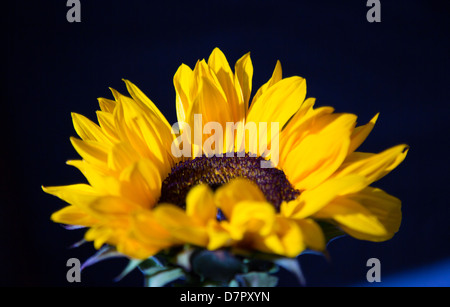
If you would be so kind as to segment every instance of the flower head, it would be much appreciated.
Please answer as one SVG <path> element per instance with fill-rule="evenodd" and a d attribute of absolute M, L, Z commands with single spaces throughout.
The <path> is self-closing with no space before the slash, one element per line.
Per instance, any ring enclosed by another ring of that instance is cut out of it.
<path fill-rule="evenodd" d="M 324 250 L 327 238 L 322 223 L 331 224 L 359 240 L 383 241 L 393 237 L 401 222 L 400 200 L 371 185 L 399 165 L 405 158 L 409 146 L 398 145 L 376 154 L 356 151 L 374 127 L 378 114 L 366 125 L 357 126 L 355 114 L 335 113 L 332 107 L 314 107 L 315 99 L 306 97 L 306 80 L 297 76 L 282 79 L 281 63 L 277 63 L 271 78 L 257 90 L 251 100 L 253 68 L 249 52 L 237 61 L 233 71 L 223 53 L 216 47 L 207 61 L 198 61 L 194 69 L 181 64 L 174 77 L 178 123 L 172 127 L 153 102 L 132 83 L 125 79 L 130 98 L 112 89 L 114 100 L 99 98 L 98 125 L 80 114 L 72 114 L 75 129 L 80 138 L 70 138 L 81 159 L 66 162 L 82 171 L 88 182 L 63 186 L 45 187 L 44 191 L 59 197 L 70 205 L 52 214 L 54 222 L 88 227 L 85 238 L 99 248 L 105 244 L 113 246 L 121 253 L 132 258 L 145 259 L 171 247 L 188 244 L 212 250 L 227 248 L 295 257 L 307 248 L 320 251 Z"/>

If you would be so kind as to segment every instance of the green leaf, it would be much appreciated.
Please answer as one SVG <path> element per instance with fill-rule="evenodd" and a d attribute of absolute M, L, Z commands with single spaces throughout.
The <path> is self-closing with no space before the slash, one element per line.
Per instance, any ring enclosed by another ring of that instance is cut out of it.
<path fill-rule="evenodd" d="M 139 263 L 139 269 L 145 274 L 143 275 L 147 274 L 146 271 L 155 267 L 162 268 L 160 267 L 164 267 L 158 259 L 154 257 L 151 257 Z"/>
<path fill-rule="evenodd" d="M 181 251 L 174 257 L 174 261 L 176 264 L 177 265 L 183 268 L 184 270 L 189 271 L 192 269 L 191 266 L 191 258 L 193 254 L 195 251 L 195 249 L 191 247 L 186 247 Z"/>
<path fill-rule="evenodd" d="M 249 272 L 251 273 L 241 274 L 236 276 L 236 282 L 232 284 L 234 285 L 232 286 L 236 286 L 240 284 L 243 287 L 274 287 L 276 286 L 278 282 L 278 278 L 268 273 L 262 272 Z"/>
<path fill-rule="evenodd" d="M 124 257 L 124 255 L 120 253 L 113 247 L 107 245 L 103 245 L 101 249 L 97 251 L 94 255 L 90 257 L 82 264 L 81 269 L 82 270 L 87 267 L 99 262 L 107 259 L 120 257 Z"/>
<path fill-rule="evenodd" d="M 255 271 L 260 272 L 275 273 L 277 272 L 279 268 L 273 261 L 274 260 L 267 260 L 256 258 L 245 258 L 244 260 L 245 268 L 244 272 L 248 272 Z"/>
<path fill-rule="evenodd" d="M 230 287 L 239 287 L 239 284 L 237 280 L 235 279 L 234 279 L 230 281 L 228 285 Z"/>
<path fill-rule="evenodd" d="M 123 271 L 115 278 L 114 277 L 114 281 L 119 281 L 131 272 L 143 262 L 142 260 L 132 259 L 130 259 L 129 262 Z"/>
<path fill-rule="evenodd" d="M 299 263 L 296 258 L 280 258 L 275 261 L 276 264 L 290 272 L 296 277 L 300 285 L 305 285 L 305 279 L 301 270 Z"/>
<path fill-rule="evenodd" d="M 227 251 L 223 250 L 210 251 L 208 250 L 200 250 L 192 255 L 191 259 L 192 267 L 193 271 L 205 279 L 209 279 L 214 281 L 225 282 L 229 282 L 237 274 L 243 272 L 243 266 L 242 262 Z"/>
<path fill-rule="evenodd" d="M 184 271 L 180 268 L 173 268 L 153 267 L 146 270 L 145 279 L 145 285 L 148 287 L 160 287 L 164 286 L 173 281 L 185 276 Z"/>
<path fill-rule="evenodd" d="M 328 243 L 332 240 L 344 235 L 345 235 L 345 232 L 344 232 L 335 225 L 329 222 L 325 221 L 317 221 L 323 232 L 325 237 L 325 242 Z"/>

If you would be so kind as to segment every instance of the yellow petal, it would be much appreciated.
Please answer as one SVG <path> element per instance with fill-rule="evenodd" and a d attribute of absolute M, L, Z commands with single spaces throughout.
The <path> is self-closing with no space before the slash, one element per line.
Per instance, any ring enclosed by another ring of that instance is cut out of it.
<path fill-rule="evenodd" d="M 141 241 L 129 237 L 123 236 L 120 241 L 116 244 L 118 252 L 127 255 L 132 258 L 144 260 L 158 253 L 162 248 L 159 246 L 145 244 Z"/>
<path fill-rule="evenodd" d="M 199 61 L 194 69 L 195 82 L 193 87 L 195 91 L 193 93 L 196 95 L 200 94 L 201 90 L 201 84 L 203 79 L 208 79 L 212 85 L 216 88 L 217 92 L 218 92 L 226 102 L 227 98 L 225 92 L 224 92 L 219 80 L 213 70 L 212 70 L 204 59 Z"/>
<path fill-rule="evenodd" d="M 98 214 L 97 217 L 108 217 L 108 215 L 114 216 L 119 215 L 127 215 L 134 210 L 139 208 L 138 205 L 132 202 L 126 198 L 114 196 L 104 196 L 98 198 L 89 205 L 90 209 L 91 209 Z"/>
<path fill-rule="evenodd" d="M 166 127 L 169 131 L 171 126 L 165 117 L 156 106 L 138 87 L 128 80 L 124 79 L 123 80 L 126 84 L 127 89 L 134 100 L 146 106 L 152 112 L 157 115 L 158 118 Z"/>
<path fill-rule="evenodd" d="M 208 223 L 207 228 L 208 235 L 209 237 L 209 241 L 207 247 L 210 250 L 214 250 L 222 247 L 229 246 L 231 245 L 233 241 L 228 231 L 225 230 L 221 225 L 221 224 L 216 221 L 212 220 L 211 219 Z"/>
<path fill-rule="evenodd" d="M 292 220 L 286 219 L 278 216 L 277 223 L 279 228 L 278 232 L 278 236 L 279 236 L 283 246 L 283 252 L 277 252 L 278 254 L 282 254 L 289 257 L 295 257 L 301 253 L 306 247 L 304 237 L 301 229 L 298 224 Z"/>
<path fill-rule="evenodd" d="M 51 220 L 55 222 L 64 224 L 84 226 L 88 227 L 96 224 L 98 221 L 97 219 L 86 213 L 86 211 L 79 208 L 75 206 L 67 206 L 60 210 L 59 210 L 51 215 Z"/>
<path fill-rule="evenodd" d="M 220 89 L 208 78 L 202 78 L 202 87 L 200 91 L 199 98 L 200 98 L 199 102 L 201 106 L 202 113 L 206 123 L 214 121 L 221 123 L 223 128 L 226 126 L 226 122 L 232 120 L 232 111 L 221 93 Z"/>
<path fill-rule="evenodd" d="M 132 219 L 133 233 L 136 237 L 138 239 L 147 245 L 152 245 L 159 248 L 163 247 L 167 247 L 175 244 L 179 244 L 180 242 L 171 236 L 170 232 L 163 227 L 155 217 L 150 210 L 141 210 L 134 213 Z"/>
<path fill-rule="evenodd" d="M 149 157 L 154 161 L 159 163 L 156 163 L 161 170 L 163 175 L 167 175 L 173 165 L 173 159 L 171 151 L 171 147 L 173 139 L 174 139 L 172 134 L 168 134 L 168 131 L 161 127 L 161 124 L 156 123 L 152 124 L 146 118 L 142 117 L 138 117 L 133 124 L 134 129 L 141 131 L 142 137 L 146 144 L 146 148 L 150 151 Z"/>
<path fill-rule="evenodd" d="M 278 235 L 277 235 L 273 233 L 264 237 L 256 236 L 251 236 L 250 243 L 251 243 L 250 247 L 257 250 L 261 251 L 261 252 L 277 254 L 281 255 L 285 255 L 286 254 L 286 250 L 284 244 L 285 243 L 292 243 L 292 239 L 291 242 L 283 242 Z"/>
<path fill-rule="evenodd" d="M 121 94 L 113 89 L 111 89 L 117 101 L 117 105 L 114 111 L 114 120 L 117 133 L 121 141 L 124 142 L 129 143 L 134 150 L 141 156 L 148 157 L 152 155 L 148 147 L 139 127 L 136 122 L 138 118 L 144 116 L 145 112 L 134 100 Z"/>
<path fill-rule="evenodd" d="M 88 241 L 94 241 L 94 248 L 99 249 L 102 245 L 108 241 L 113 233 L 112 229 L 108 227 L 96 226 L 98 227 L 93 227 L 88 230 L 85 234 L 85 239 Z"/>
<path fill-rule="evenodd" d="M 292 118 L 285 126 L 280 136 L 280 162 L 282 162 L 293 148 L 299 144 L 305 137 L 311 133 L 310 129 L 320 118 L 324 116 L 328 117 L 334 110 L 332 107 L 321 107 L 313 110 L 313 107 L 315 102 L 315 98 L 307 98 L 300 108 Z"/>
<path fill-rule="evenodd" d="M 383 241 L 391 238 L 398 229 L 401 221 L 400 201 L 380 190 L 369 187 L 362 191 L 353 195 L 349 195 L 344 197 L 339 197 L 334 200 L 328 205 L 321 209 L 316 215 L 317 218 L 326 218 L 335 220 L 344 231 L 359 239 L 375 241 Z"/>
<path fill-rule="evenodd" d="M 212 191 L 207 184 L 203 184 L 196 186 L 190 190 L 186 198 L 186 214 L 191 217 L 199 220 L 201 224 L 206 225 L 209 220 L 216 220 L 217 209 L 214 203 L 214 197 Z"/>
<path fill-rule="evenodd" d="M 280 150 L 277 148 L 272 148 L 271 142 L 272 138 L 276 137 L 282 128 L 301 106 L 306 94 L 306 81 L 300 77 L 289 77 L 278 82 L 262 94 L 257 100 L 252 103 L 248 113 L 246 123 L 255 123 L 258 128 L 258 136 L 256 140 L 259 150 L 257 154 L 262 155 L 265 153 L 262 151 L 271 146 L 271 150 Z M 272 125 L 276 122 L 277 126 Z M 278 130 L 271 131 L 275 128 Z M 275 147 L 279 144 L 275 143 Z"/>
<path fill-rule="evenodd" d="M 228 104 L 220 90 L 209 78 L 201 77 L 201 87 L 198 95 L 193 104 L 189 117 L 189 124 L 193 130 L 199 129 L 203 132 L 203 127 L 208 123 L 216 123 L 220 124 L 220 127 L 227 127 L 226 123 L 232 118 L 232 114 Z M 203 148 L 205 155 L 210 156 L 210 155 L 223 153 L 223 139 L 222 142 L 222 148 L 218 147 L 212 152 L 208 152 L 207 149 Z M 202 133 L 202 146 L 211 135 L 207 133 Z M 202 122 L 194 122 L 199 120 L 195 116 L 197 114 L 201 114 Z M 215 130 L 214 133 L 218 133 Z"/>
<path fill-rule="evenodd" d="M 232 215 L 233 209 L 235 205 L 241 201 L 245 201 L 248 200 L 264 202 L 267 200 L 264 195 L 257 185 L 251 181 L 243 178 L 237 178 L 232 180 L 228 183 L 222 186 L 216 191 L 214 196 L 215 202 L 225 215 L 229 219 Z"/>
<path fill-rule="evenodd" d="M 117 142 L 119 138 L 118 136 L 115 128 L 114 117 L 112 113 L 110 113 L 102 111 L 97 111 L 96 113 L 99 124 L 104 134 L 113 142 Z"/>
<path fill-rule="evenodd" d="M 281 129 L 288 120 L 295 114 L 302 104 L 306 95 L 306 80 L 300 77 L 289 77 L 278 82 L 266 91 L 252 104 L 247 117 L 247 122 L 253 122 L 257 123 L 262 122 L 269 123 L 274 122 L 278 122 Z"/>
<path fill-rule="evenodd" d="M 399 165 L 405 158 L 410 146 L 402 144 L 403 145 L 397 145 L 378 154 L 370 154 L 362 155 L 356 152 L 349 156 L 346 161 L 336 172 L 333 176 L 338 178 L 352 174 L 358 174 L 366 177 L 370 183 L 369 184 L 382 178 Z"/>
<path fill-rule="evenodd" d="M 74 184 L 72 185 L 44 187 L 41 187 L 45 192 L 54 195 L 68 203 L 81 208 L 87 208 L 89 204 L 96 200 L 100 196 L 98 192 L 89 185 L 85 184 Z"/>
<path fill-rule="evenodd" d="M 243 101 L 239 99 L 238 94 L 235 87 L 234 80 L 234 75 L 226 58 L 222 51 L 218 48 L 215 48 L 208 59 L 208 65 L 212 70 L 216 76 L 223 91 L 226 97 L 227 102 L 230 110 L 231 117 L 227 120 L 234 123 L 243 120 L 245 115 L 245 109 Z"/>
<path fill-rule="evenodd" d="M 249 52 L 243 56 L 236 62 L 235 67 L 235 85 L 238 93 L 241 92 L 242 98 L 244 104 L 245 110 L 245 114 L 247 114 L 250 96 L 251 95 L 252 85 L 253 67 Z"/>
<path fill-rule="evenodd" d="M 268 89 L 281 80 L 282 80 L 282 71 L 281 62 L 277 61 L 275 68 L 271 77 L 265 84 L 260 87 L 254 96 L 252 101 L 251 106 L 258 100 L 261 95 L 265 93 Z"/>
<path fill-rule="evenodd" d="M 351 136 L 351 142 L 349 148 L 349 154 L 355 151 L 364 141 L 368 136 L 373 129 L 374 126 L 379 116 L 378 112 L 370 121 L 370 122 L 365 125 L 360 126 L 355 128 Z"/>
<path fill-rule="evenodd" d="M 104 98 L 98 98 L 99 105 L 102 111 L 108 113 L 113 113 L 114 109 L 116 105 L 116 102 L 112 100 Z"/>
<path fill-rule="evenodd" d="M 318 211 L 329 203 L 338 196 L 357 192 L 365 188 L 368 184 L 367 180 L 364 176 L 354 175 L 350 175 L 345 177 L 329 179 L 315 189 L 303 191 L 297 199 L 288 203 L 292 207 L 290 210 L 282 209 L 289 212 L 292 218 L 301 219 L 310 216 Z"/>
<path fill-rule="evenodd" d="M 157 202 L 161 194 L 161 190 L 162 180 L 160 176 L 160 172 L 152 161 L 145 159 L 141 159 L 131 165 L 122 172 L 120 177 L 121 183 L 121 195 L 139 204 L 144 208 L 152 208 Z"/>
<path fill-rule="evenodd" d="M 70 140 L 73 146 L 78 153 L 82 158 L 88 162 L 101 167 L 106 167 L 108 158 L 108 153 L 112 147 L 105 143 L 101 143 L 94 141 L 87 140 L 85 141 L 81 140 L 71 137 Z"/>
<path fill-rule="evenodd" d="M 118 178 L 116 178 L 114 173 L 108 169 L 98 167 L 87 162 L 83 160 L 71 160 L 66 162 L 66 164 L 73 166 L 80 170 L 86 178 L 91 186 L 100 194 L 107 195 L 120 195 L 120 184 Z"/>
<path fill-rule="evenodd" d="M 290 182 L 294 185 L 296 189 L 303 190 L 313 189 L 320 184 L 335 172 L 346 158 L 350 141 L 349 137 L 356 119 L 356 115 L 348 114 L 333 115 L 335 116 L 329 116 L 333 121 L 324 124 L 324 128 L 315 134 L 310 134 L 303 139 L 298 145 L 290 149 L 290 152 L 285 159 L 282 166 Z"/>
<path fill-rule="evenodd" d="M 115 127 L 119 139 L 123 142 L 129 143 L 134 149 L 137 152 L 144 157 L 149 155 L 149 150 L 141 133 L 140 129 L 137 129 L 136 118 L 144 115 L 145 113 L 144 109 L 132 99 L 123 95 L 114 89 L 110 89 L 117 101 L 117 105 L 113 112 Z M 147 113 L 152 114 L 149 110 Z"/>
<path fill-rule="evenodd" d="M 388 240 L 397 232 L 400 226 L 402 218 L 401 207 L 401 201 L 397 198 L 377 188 L 367 187 L 367 188 L 357 193 L 346 196 L 350 200 L 357 203 L 365 209 L 368 218 L 375 219 L 381 224 L 384 230 L 381 234 L 371 232 L 363 227 L 358 228 L 357 226 L 350 223 L 343 224 L 341 227 L 345 232 L 358 239 L 374 241 L 376 242 Z"/>
<path fill-rule="evenodd" d="M 140 156 L 129 143 L 123 142 L 119 142 L 121 143 L 116 143 L 108 154 L 108 167 L 115 171 L 121 172 L 130 165 L 139 160 Z"/>
<path fill-rule="evenodd" d="M 303 239 L 306 245 L 310 248 L 314 250 L 321 251 L 325 250 L 326 243 L 324 235 L 319 225 L 312 219 L 301 219 L 295 221 L 301 230 Z"/>
<path fill-rule="evenodd" d="M 72 113 L 72 116 L 74 127 L 78 135 L 84 140 L 91 140 L 101 142 L 110 143 L 110 139 L 105 135 L 100 127 L 82 115 L 76 113 Z"/>
<path fill-rule="evenodd" d="M 238 238 L 243 236 L 247 232 L 256 233 L 262 236 L 268 235 L 273 229 L 275 221 L 275 214 L 276 214 L 274 206 L 266 202 L 253 201 L 245 200 L 247 201 L 242 201 L 235 205 L 230 220 L 230 225 L 232 228 L 232 233 L 230 233 L 233 238 Z"/>
<path fill-rule="evenodd" d="M 186 122 L 186 117 L 190 109 L 192 104 L 191 95 L 192 88 L 192 84 L 194 77 L 192 70 L 186 65 L 182 64 L 178 69 L 175 74 L 173 80 L 174 85 L 176 93 L 176 106 L 177 116 L 178 122 Z"/>
<path fill-rule="evenodd" d="M 114 95 L 118 101 L 118 105 L 115 109 L 114 118 L 116 130 L 119 137 L 124 143 L 129 143 L 136 153 L 143 157 L 149 158 L 158 163 L 159 168 L 166 171 L 170 168 L 172 160 L 168 159 L 173 136 L 171 132 L 155 113 L 150 110 L 145 110 L 133 100 L 123 95 L 112 89 Z"/>
<path fill-rule="evenodd" d="M 283 135 L 289 136 L 293 133 L 299 134 L 298 130 L 303 131 L 308 131 L 305 129 L 301 129 L 302 124 L 312 117 L 316 116 L 321 114 L 320 110 L 325 109 L 324 107 L 316 109 L 313 108 L 316 98 L 306 98 L 300 107 L 286 125 L 283 129 Z"/>
<path fill-rule="evenodd" d="M 168 204 L 159 204 L 153 211 L 155 217 L 163 227 L 169 231 L 175 238 L 183 242 L 201 246 L 207 246 L 208 238 L 206 230 L 203 226 L 198 225 L 192 218 L 188 216 L 184 210 L 174 205 Z"/>

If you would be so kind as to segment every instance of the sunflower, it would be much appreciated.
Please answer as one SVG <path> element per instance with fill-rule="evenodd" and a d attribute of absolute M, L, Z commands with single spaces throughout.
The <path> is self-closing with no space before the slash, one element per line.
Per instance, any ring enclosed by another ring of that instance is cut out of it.
<path fill-rule="evenodd" d="M 230 249 L 259 252 L 293 258 L 307 249 L 324 251 L 328 237 L 323 225 L 330 225 L 358 239 L 378 242 L 388 240 L 398 231 L 401 221 L 401 200 L 371 185 L 397 167 L 405 158 L 409 146 L 401 144 L 375 154 L 356 151 L 370 133 L 378 117 L 378 113 L 366 124 L 357 126 L 355 114 L 334 112 L 332 107 L 314 107 L 315 99 L 306 97 L 306 80 L 297 76 L 282 78 L 281 63 L 277 62 L 271 78 L 255 92 L 251 100 L 253 68 L 249 52 L 239 59 L 232 70 L 224 54 L 216 47 L 207 60 L 198 61 L 193 70 L 184 64 L 179 67 L 173 78 L 176 95 L 177 124 L 172 126 L 149 98 L 130 81 L 124 79 L 130 98 L 111 88 L 114 100 L 99 98 L 98 124 L 79 114 L 72 113 L 74 127 L 80 138 L 71 137 L 71 143 L 82 159 L 66 162 L 81 171 L 88 182 L 63 186 L 43 187 L 44 191 L 60 198 L 70 204 L 50 216 L 54 222 L 86 227 L 85 240 L 92 241 L 97 249 L 105 245 L 114 247 L 117 252 L 133 259 L 146 259 L 173 247 L 189 245 L 209 250 Z M 216 137 L 217 127 L 224 128 L 225 138 Z"/>

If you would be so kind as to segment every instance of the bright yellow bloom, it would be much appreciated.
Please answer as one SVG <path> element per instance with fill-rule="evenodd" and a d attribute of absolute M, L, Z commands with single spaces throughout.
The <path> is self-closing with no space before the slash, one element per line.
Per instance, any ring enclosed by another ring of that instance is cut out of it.
<path fill-rule="evenodd" d="M 144 259 L 172 246 L 188 244 L 214 249 L 229 247 L 295 257 L 305 249 L 324 250 L 326 241 L 318 220 L 332 223 L 355 238 L 373 241 L 383 241 L 392 237 L 398 230 L 401 220 L 400 200 L 370 185 L 387 174 L 403 161 L 408 151 L 408 145 L 398 145 L 377 154 L 356 151 L 374 127 L 378 114 L 367 124 L 356 127 L 356 115 L 336 112 L 330 107 L 314 108 L 315 99 L 306 97 L 306 81 L 300 77 L 282 78 L 281 63 L 277 63 L 271 79 L 257 90 L 251 101 L 253 66 L 248 53 L 237 61 L 233 72 L 222 52 L 215 48 L 207 61 L 198 61 L 193 71 L 183 63 L 175 74 L 176 106 L 180 132 L 174 135 L 171 126 L 152 101 L 131 82 L 124 80 L 131 98 L 112 90 L 114 100 L 99 98 L 98 125 L 79 114 L 72 114 L 75 130 L 81 139 L 71 137 L 71 142 L 82 159 L 67 162 L 83 173 L 89 183 L 42 188 L 70 204 L 52 215 L 52 220 L 59 223 L 88 227 L 85 238 L 98 248 L 105 244 L 115 246 L 119 252 L 133 258 Z M 203 133 L 200 145 L 195 140 L 194 131 L 190 131 L 187 139 L 181 139 L 192 157 L 177 157 L 173 155 L 173 144 L 180 144 L 180 137 L 190 127 L 203 129 L 211 121 L 227 128 L 227 123 L 278 123 L 278 130 L 269 125 L 243 134 L 235 133 L 229 142 L 210 146 L 212 133 Z M 279 142 L 279 157 L 275 169 L 255 167 L 262 161 L 271 157 L 260 149 L 275 146 L 275 136 Z M 244 157 L 216 157 L 219 153 L 246 152 Z M 202 114 L 200 123 L 196 114 Z"/>

